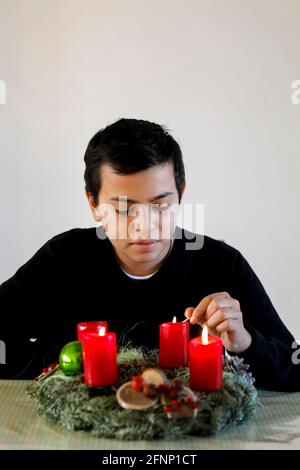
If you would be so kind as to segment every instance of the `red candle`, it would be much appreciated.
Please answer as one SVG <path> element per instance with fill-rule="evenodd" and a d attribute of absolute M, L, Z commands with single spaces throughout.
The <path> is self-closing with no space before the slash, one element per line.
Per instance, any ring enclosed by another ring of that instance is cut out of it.
<path fill-rule="evenodd" d="M 90 321 L 86 322 L 82 322 L 77 324 L 77 337 L 78 341 L 82 341 L 82 333 L 87 331 L 92 332 L 99 332 L 101 327 L 105 327 L 105 330 L 108 331 L 108 325 L 106 321 Z"/>
<path fill-rule="evenodd" d="M 161 367 L 171 368 L 184 367 L 188 365 L 189 353 L 189 322 L 176 322 L 176 317 L 174 317 L 172 322 L 167 322 L 161 325 L 160 326 L 160 349 L 159 362 Z"/>
<path fill-rule="evenodd" d="M 103 326 L 99 332 L 100 333 L 87 331 L 82 333 L 83 352 L 84 376 L 85 384 L 89 386 L 106 386 L 115 384 L 118 377 L 117 360 L 116 333 L 106 333 Z"/>
<path fill-rule="evenodd" d="M 202 338 L 198 337 L 190 341 L 190 386 L 192 390 L 207 392 L 217 390 L 223 386 L 222 367 L 222 356 L 223 348 L 221 338 L 214 336 L 208 336 L 207 326 L 205 325 L 202 332 Z"/>

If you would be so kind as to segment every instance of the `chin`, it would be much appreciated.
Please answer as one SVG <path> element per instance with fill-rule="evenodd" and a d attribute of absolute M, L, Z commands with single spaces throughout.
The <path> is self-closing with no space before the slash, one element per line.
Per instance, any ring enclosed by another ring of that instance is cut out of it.
<path fill-rule="evenodd" d="M 157 260 L 158 262 L 160 261 L 156 258 L 159 258 L 158 253 L 153 252 L 149 252 L 147 253 L 138 253 L 133 256 L 132 255 L 130 256 L 133 261 L 142 262 L 147 262 Z"/>

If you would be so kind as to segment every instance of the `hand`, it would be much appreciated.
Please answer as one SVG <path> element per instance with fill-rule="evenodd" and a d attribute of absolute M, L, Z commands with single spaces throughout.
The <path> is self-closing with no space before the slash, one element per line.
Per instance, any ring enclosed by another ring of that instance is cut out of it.
<path fill-rule="evenodd" d="M 226 292 L 218 292 L 204 297 L 196 307 L 188 307 L 185 311 L 185 316 L 190 319 L 190 323 L 193 324 L 199 323 L 202 327 L 206 323 L 210 334 L 220 336 L 224 346 L 228 351 L 236 353 L 242 353 L 248 349 L 252 340 L 251 336 L 244 326 L 243 321 L 243 317 L 238 300 L 234 299 Z"/>

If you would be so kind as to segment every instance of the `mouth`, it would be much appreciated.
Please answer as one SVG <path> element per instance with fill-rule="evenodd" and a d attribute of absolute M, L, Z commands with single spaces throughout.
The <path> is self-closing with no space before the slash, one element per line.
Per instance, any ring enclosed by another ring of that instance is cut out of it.
<path fill-rule="evenodd" d="M 132 243 L 131 242 L 131 246 L 140 251 L 146 252 L 148 251 L 152 251 L 156 246 L 158 242 L 158 240 L 143 240 Z"/>

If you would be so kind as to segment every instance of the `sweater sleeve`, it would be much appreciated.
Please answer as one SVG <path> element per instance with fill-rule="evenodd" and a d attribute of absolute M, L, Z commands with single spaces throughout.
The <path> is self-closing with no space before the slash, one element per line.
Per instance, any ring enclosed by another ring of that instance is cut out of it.
<path fill-rule="evenodd" d="M 32 378 L 38 374 L 43 366 L 48 365 L 43 363 L 43 355 L 45 338 L 42 331 L 48 331 L 49 318 L 47 314 L 47 308 L 50 302 L 55 278 L 52 258 L 47 242 L 36 254 L 17 271 L 15 275 L 0 286 L 0 338 L 2 346 L 0 360 L 0 378 Z"/>
<path fill-rule="evenodd" d="M 300 391 L 300 366 L 295 359 L 295 340 L 280 318 L 260 281 L 248 263 L 238 251 L 237 253 L 233 268 L 232 290 L 233 296 L 239 300 L 244 321 L 245 326 L 252 338 L 252 342 L 249 348 L 244 353 L 240 354 L 250 366 L 257 386 L 272 390 L 293 391 Z"/>

